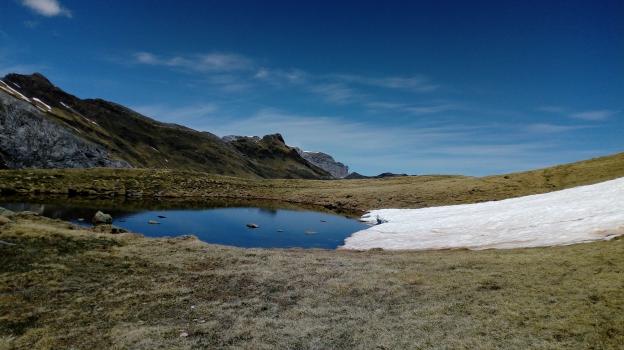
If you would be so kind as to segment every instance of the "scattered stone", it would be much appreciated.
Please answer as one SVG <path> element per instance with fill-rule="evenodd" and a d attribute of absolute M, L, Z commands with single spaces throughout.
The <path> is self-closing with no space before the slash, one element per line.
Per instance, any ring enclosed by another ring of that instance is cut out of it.
<path fill-rule="evenodd" d="M 148 224 L 157 225 L 155 224 L 159 224 L 161 223 L 155 220 L 150 220 L 149 219 Z"/>
<path fill-rule="evenodd" d="M 196 306 L 195 305 L 191 305 L 190 307 L 191 309 L 195 309 Z"/>
<path fill-rule="evenodd" d="M 10 223 L 11 221 L 8 217 L 4 216 L 0 216 L 0 226 Z"/>
<path fill-rule="evenodd" d="M 39 216 L 40 214 L 36 212 L 30 211 L 21 211 L 17 213 L 14 215 L 25 216 Z"/>
<path fill-rule="evenodd" d="M 17 244 L 14 243 L 6 242 L 7 241 L 0 240 L 0 244 L 3 245 L 13 246 Z"/>
<path fill-rule="evenodd" d="M 180 337 L 187 337 L 190 335 L 186 332 L 182 332 L 181 334 L 180 332 Z"/>
<path fill-rule="evenodd" d="M 94 227 L 93 230 L 94 232 L 103 233 L 109 233 L 116 234 L 125 233 L 129 232 L 126 229 L 118 227 L 113 225 L 107 224 L 102 224 Z"/>
<path fill-rule="evenodd" d="M 9 217 L 14 215 L 16 213 L 12 211 L 4 208 L 2 207 L 0 207 L 0 215 L 2 216 Z"/>
<path fill-rule="evenodd" d="M 101 211 L 97 211 L 95 215 L 94 215 L 92 219 L 92 223 L 95 225 L 108 224 L 112 224 L 112 216 L 108 214 L 106 214 Z"/>
<path fill-rule="evenodd" d="M 259 225 L 254 223 L 249 223 L 246 225 L 249 229 L 250 228 L 254 229 L 259 228 Z"/>

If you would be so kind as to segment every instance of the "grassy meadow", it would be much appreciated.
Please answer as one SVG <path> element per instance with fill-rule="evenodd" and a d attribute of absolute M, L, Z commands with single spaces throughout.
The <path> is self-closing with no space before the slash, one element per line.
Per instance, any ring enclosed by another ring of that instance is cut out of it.
<path fill-rule="evenodd" d="M 472 251 L 464 250 L 406 252 L 281 249 L 244 249 L 206 244 L 192 237 L 150 239 L 134 234 L 108 234 L 27 213 L 0 216 L 0 350 L 17 349 L 473 349 L 621 349 L 624 339 L 624 239 L 548 248 Z M 199 173 L 152 170 L 22 170 L 0 171 L 1 195 L 41 195 L 58 194 L 75 196 L 172 198 L 194 200 L 205 198 L 271 199 L 359 211 L 379 207 L 416 207 L 482 201 L 550 191 L 624 176 L 624 153 L 613 156 L 530 172 L 480 178 L 453 176 L 423 176 L 368 180 L 309 181 L 301 180 L 259 180 L 223 177 Z"/>

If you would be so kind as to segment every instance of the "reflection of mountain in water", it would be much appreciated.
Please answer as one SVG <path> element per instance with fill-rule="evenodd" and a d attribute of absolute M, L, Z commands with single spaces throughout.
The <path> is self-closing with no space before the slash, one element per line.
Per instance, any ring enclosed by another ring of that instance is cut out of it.
<path fill-rule="evenodd" d="M 103 207 L 100 209 L 90 208 L 86 208 L 78 206 L 61 204 L 49 204 L 27 203 L 0 203 L 0 206 L 13 211 L 31 211 L 47 217 L 66 220 L 74 220 L 82 218 L 89 222 L 95 213 L 99 210 L 104 210 L 116 218 L 122 218 L 137 212 L 137 211 L 120 210 L 118 209 L 107 207 Z"/>
<path fill-rule="evenodd" d="M 55 196 L 3 196 L 0 200 L 0 206 L 16 211 L 30 210 L 54 218 L 67 218 L 70 212 L 88 220 L 100 209 L 116 217 L 122 217 L 130 214 L 147 211 L 186 209 L 205 209 L 224 208 L 253 207 L 267 212 L 267 214 L 275 215 L 278 209 L 307 210 L 338 214 L 356 218 L 362 214 L 358 212 L 333 211 L 323 207 L 275 201 L 263 200 L 213 199 L 181 198 L 168 198 L 163 200 L 149 199 L 101 198 Z"/>

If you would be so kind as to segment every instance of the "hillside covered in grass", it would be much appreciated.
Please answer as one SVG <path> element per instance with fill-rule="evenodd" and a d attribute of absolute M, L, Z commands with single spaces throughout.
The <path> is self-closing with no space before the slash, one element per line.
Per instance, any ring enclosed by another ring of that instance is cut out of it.
<path fill-rule="evenodd" d="M 361 211 L 379 208 L 416 208 L 443 205 L 489 201 L 547 192 L 582 185 L 592 184 L 624 176 L 624 152 L 614 155 L 532 171 L 484 177 L 449 176 L 445 175 L 407 176 L 376 179 L 320 181 L 316 180 L 277 179 L 253 179 L 221 176 L 189 171 L 130 169 L 0 170 L 0 192 L 3 196 L 44 194 L 98 196 L 124 198 L 221 198 L 266 199 L 322 206 L 331 209 L 341 209 Z"/>
<path fill-rule="evenodd" d="M 8 74 L 0 82 L 0 167 L 17 168 L 87 168 L 97 166 L 195 170 L 209 173 L 261 178 L 331 178 L 329 173 L 303 159 L 295 149 L 288 146 L 280 134 L 269 135 L 247 143 L 236 142 L 230 143 L 209 132 L 198 131 L 176 124 L 159 122 L 118 104 L 100 99 L 82 99 L 67 93 L 47 80 L 43 75 L 37 73 L 30 75 Z M 85 147 L 95 149 L 85 151 Z"/>

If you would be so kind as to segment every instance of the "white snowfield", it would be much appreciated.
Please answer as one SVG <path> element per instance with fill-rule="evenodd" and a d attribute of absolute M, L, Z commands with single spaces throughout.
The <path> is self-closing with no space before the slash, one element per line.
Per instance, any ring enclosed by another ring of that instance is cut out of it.
<path fill-rule="evenodd" d="M 373 224 L 382 223 L 355 233 L 346 240 L 342 249 L 364 250 L 374 248 L 381 248 L 389 250 L 419 250 L 460 248 L 477 249 L 499 248 L 497 249 L 562 245 L 599 240 L 607 240 L 624 234 L 624 177 L 609 181 L 548 193 L 482 203 L 425 208 L 421 209 L 384 209 L 372 211 L 362 217 L 363 221 Z"/>

